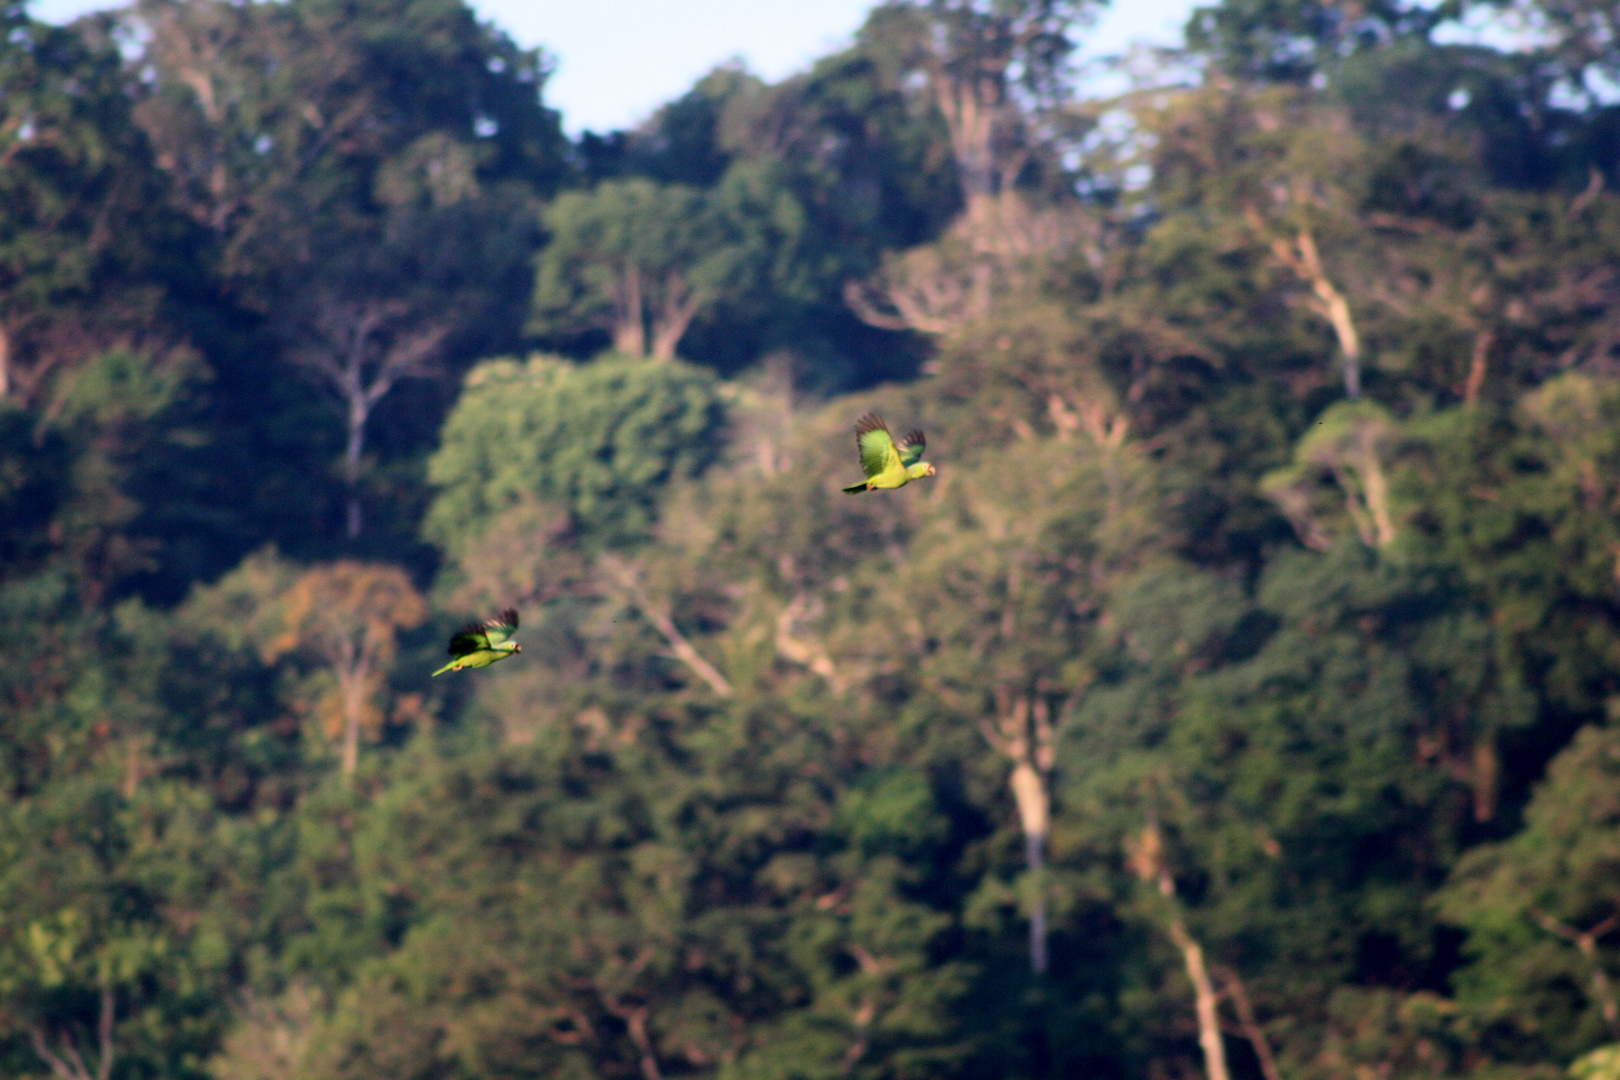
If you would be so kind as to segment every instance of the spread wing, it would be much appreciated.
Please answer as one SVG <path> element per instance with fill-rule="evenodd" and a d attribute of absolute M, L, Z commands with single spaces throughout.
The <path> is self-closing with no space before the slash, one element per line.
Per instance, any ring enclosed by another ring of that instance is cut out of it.
<path fill-rule="evenodd" d="M 895 466 L 900 464 L 900 455 L 892 437 L 881 417 L 874 413 L 870 413 L 860 418 L 855 427 L 863 472 L 868 478 L 876 476 Z"/>
<path fill-rule="evenodd" d="M 900 441 L 898 448 L 900 459 L 903 465 L 909 468 L 921 459 L 926 447 L 926 441 L 924 433 L 920 430 L 913 430 Z"/>
<path fill-rule="evenodd" d="M 498 616 L 484 621 L 469 623 L 453 636 L 449 645 L 449 655 L 457 657 L 488 649 L 506 641 L 518 629 L 519 619 L 515 609 L 507 609 Z"/>
<path fill-rule="evenodd" d="M 497 646 L 509 640 L 519 627 L 519 615 L 513 607 L 500 612 L 496 617 L 486 620 L 483 625 L 484 633 L 491 647 Z"/>

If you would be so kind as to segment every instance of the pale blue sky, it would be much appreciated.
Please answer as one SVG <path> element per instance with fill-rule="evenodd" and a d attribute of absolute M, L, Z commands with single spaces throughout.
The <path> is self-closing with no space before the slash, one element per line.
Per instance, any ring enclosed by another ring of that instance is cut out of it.
<path fill-rule="evenodd" d="M 561 110 L 569 133 L 627 127 L 648 116 L 658 106 L 685 91 L 697 78 L 718 64 L 740 56 L 752 71 L 774 82 L 849 41 L 875 0 L 473 0 L 473 7 L 526 46 L 542 45 L 554 58 L 557 70 L 545 94 L 548 103 Z M 1118 52 L 1134 41 L 1174 44 L 1196 0 L 1118 0 L 1084 36 L 1086 56 Z M 102 0 L 36 0 L 31 9 L 37 18 L 64 22 L 83 12 L 111 5 Z"/>

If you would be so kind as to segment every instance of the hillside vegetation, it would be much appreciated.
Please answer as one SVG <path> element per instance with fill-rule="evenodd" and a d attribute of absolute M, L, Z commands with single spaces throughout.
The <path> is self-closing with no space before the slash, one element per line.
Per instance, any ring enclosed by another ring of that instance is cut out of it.
<path fill-rule="evenodd" d="M 54 28 L 3 0 L 0 43 L 0 1075 L 43 1080 L 835 1080 L 1118 1078 L 1237 1080 L 1620 1077 L 1620 22 L 1601 0 L 1225 0 L 1195 13 L 1184 51 L 1129 57 L 1107 80 L 1074 66 L 1092 10 L 1083 0 L 889 0 L 846 48 L 777 84 L 721 67 L 635 130 L 567 137 L 543 93 L 550 64 L 453 0 L 151 0 Z M 860 497 L 852 424 L 869 410 L 925 432 L 937 476 Z M 515 605 L 522 656 L 433 679 L 454 629 Z"/>

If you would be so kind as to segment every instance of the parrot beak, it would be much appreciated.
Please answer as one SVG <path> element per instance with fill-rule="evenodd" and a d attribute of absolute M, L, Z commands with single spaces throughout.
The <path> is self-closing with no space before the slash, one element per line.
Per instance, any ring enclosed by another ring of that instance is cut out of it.
<path fill-rule="evenodd" d="M 935 468 L 930 464 L 927 469 L 925 475 L 930 476 L 934 476 L 936 472 Z"/>
<path fill-rule="evenodd" d="M 522 652 L 522 648 L 521 644 L 516 644 L 514 650 L 517 654 Z"/>

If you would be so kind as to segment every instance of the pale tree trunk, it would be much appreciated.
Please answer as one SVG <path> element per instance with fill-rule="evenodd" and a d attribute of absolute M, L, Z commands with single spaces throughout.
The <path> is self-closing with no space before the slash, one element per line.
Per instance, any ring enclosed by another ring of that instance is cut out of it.
<path fill-rule="evenodd" d="M 701 306 L 701 298 L 695 290 L 687 289 L 680 273 L 671 273 L 665 283 L 663 303 L 653 320 L 653 333 L 652 356 L 656 359 L 666 361 L 674 359 L 677 345 Z"/>
<path fill-rule="evenodd" d="M 1050 782 L 1055 752 L 1049 702 L 1039 688 L 1035 694 L 1019 695 L 999 694 L 997 723 L 981 722 L 981 730 L 990 746 L 1013 763 L 1009 778 L 1025 842 L 1026 861 L 1034 886 L 1030 916 L 1030 960 L 1032 973 L 1042 975 L 1048 967 L 1048 941 L 1046 899 L 1042 877 L 1050 825 Z"/>
<path fill-rule="evenodd" d="M 1354 434 L 1355 442 L 1330 466 L 1336 483 L 1344 494 L 1345 508 L 1363 542 L 1369 547 L 1384 548 L 1393 543 L 1398 534 L 1391 510 L 1387 477 L 1380 457 L 1379 442 L 1386 432 L 1381 424 L 1363 422 Z"/>
<path fill-rule="evenodd" d="M 345 639 L 342 644 L 337 673 L 343 718 L 343 729 L 341 737 L 340 766 L 346 784 L 351 783 L 357 768 L 360 736 L 372 663 L 372 651 L 369 641 L 357 647 L 353 639 Z"/>
<path fill-rule="evenodd" d="M 366 429 L 371 411 L 401 378 L 425 374 L 430 359 L 449 332 L 449 326 L 432 321 L 411 326 L 412 305 L 402 300 L 350 302 L 327 292 L 314 298 L 315 311 L 306 329 L 311 340 L 294 357 L 317 372 L 346 408 L 346 442 L 342 468 L 346 490 L 345 535 L 351 540 L 358 539 L 363 525 L 360 495 Z"/>
<path fill-rule="evenodd" d="M 114 991 L 104 977 L 100 992 L 100 1006 L 96 1035 L 99 1053 L 95 1068 L 91 1069 L 69 1036 L 61 1036 L 57 1049 L 52 1048 L 43 1029 L 37 1026 L 29 1027 L 30 1041 L 35 1052 L 46 1062 L 52 1073 L 59 1080 L 109 1080 L 115 1057 L 113 1036 L 115 1013 Z"/>
<path fill-rule="evenodd" d="M 347 497 L 345 520 L 345 534 L 351 541 L 359 538 L 362 528 L 362 509 L 360 499 L 360 480 L 365 430 L 369 418 L 370 406 L 363 391 L 349 394 L 348 409 L 348 428 L 344 462 L 344 475 Z"/>
<path fill-rule="evenodd" d="M 10 364 L 11 342 L 10 336 L 4 325 L 0 325 L 0 401 L 9 398 L 11 386 L 11 368 Z"/>
<path fill-rule="evenodd" d="M 1170 920 L 1168 931 L 1173 942 L 1182 953 L 1189 978 L 1193 984 L 1200 1045 L 1203 1054 L 1208 1080 L 1230 1080 L 1217 1013 L 1217 996 L 1207 970 L 1201 946 L 1187 932 L 1179 916 Z"/>
<path fill-rule="evenodd" d="M 1361 344 L 1348 301 L 1325 272 L 1312 232 L 1302 227 L 1296 236 L 1296 248 L 1291 251 L 1285 241 L 1273 241 L 1273 251 L 1311 287 L 1314 297 L 1313 309 L 1328 321 L 1334 331 L 1341 351 L 1345 391 L 1348 398 L 1357 400 L 1361 393 Z"/>
<path fill-rule="evenodd" d="M 1361 363 L 1362 345 L 1348 301 L 1326 272 L 1314 236 L 1308 228 L 1301 226 L 1292 242 L 1279 237 L 1271 237 L 1271 250 L 1277 259 L 1312 290 L 1310 309 L 1328 321 L 1334 332 L 1341 352 L 1343 382 L 1348 399 L 1358 399 L 1361 394 Z M 1248 206 L 1244 212 L 1251 226 L 1263 234 L 1270 232 L 1257 209 Z"/>
<path fill-rule="evenodd" d="M 623 268 L 616 286 L 616 309 L 612 337 L 614 350 L 625 355 L 641 357 L 646 355 L 645 307 L 640 268 L 632 264 Z"/>
<path fill-rule="evenodd" d="M 1129 846 L 1129 860 L 1134 871 L 1144 883 L 1154 885 L 1164 900 L 1167 916 L 1166 932 L 1180 952 L 1195 995 L 1195 1010 L 1199 1033 L 1199 1043 L 1204 1058 L 1207 1080 L 1230 1080 L 1218 1015 L 1218 998 L 1207 968 L 1202 947 L 1187 931 L 1177 898 L 1175 884 L 1164 849 L 1163 838 L 1156 821 L 1150 821 L 1135 844 Z"/>

